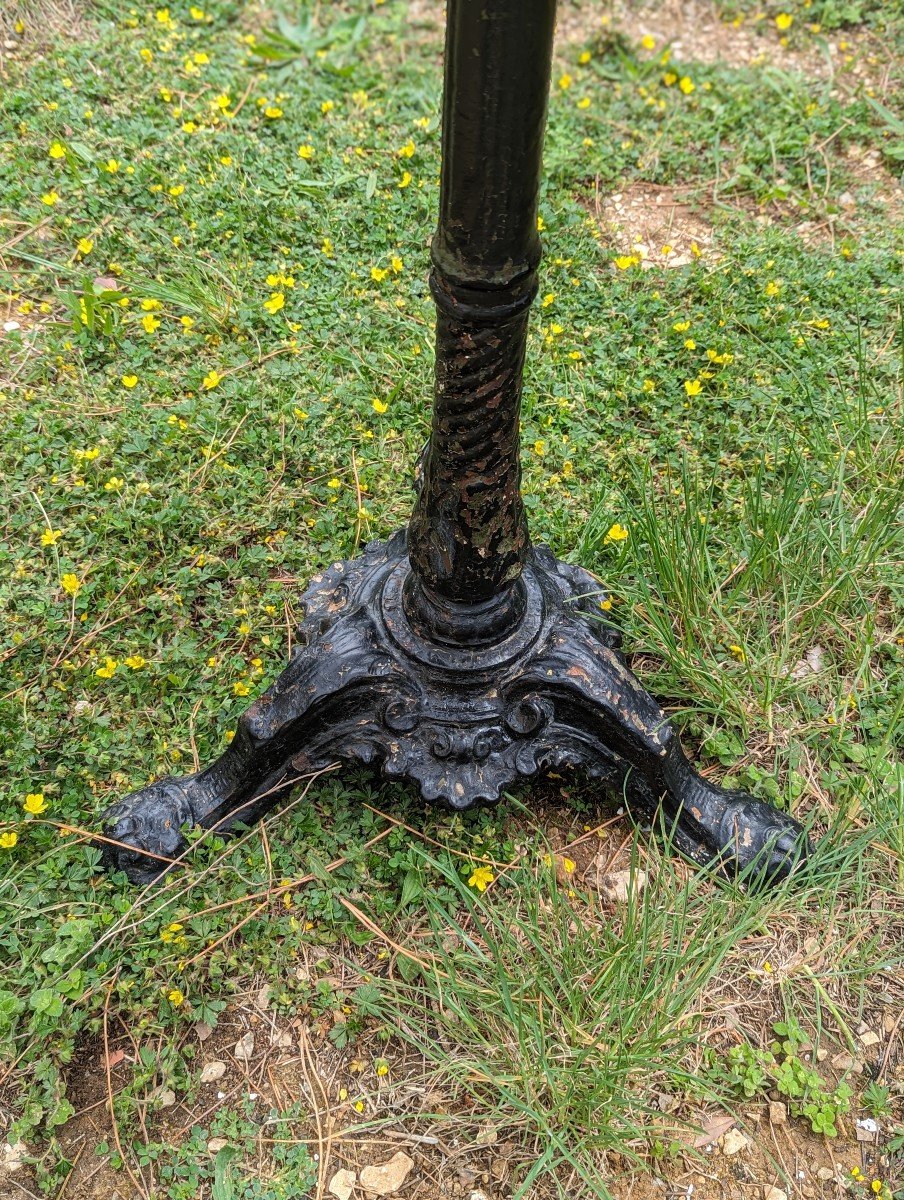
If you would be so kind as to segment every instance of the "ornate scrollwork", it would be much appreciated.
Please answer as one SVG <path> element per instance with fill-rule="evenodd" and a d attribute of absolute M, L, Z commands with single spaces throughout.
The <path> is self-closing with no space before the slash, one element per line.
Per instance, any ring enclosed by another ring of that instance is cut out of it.
<path fill-rule="evenodd" d="M 723 792 L 693 771 L 662 711 L 629 672 L 607 627 L 579 606 L 600 587 L 585 571 L 559 563 L 543 548 L 531 554 L 524 574 L 529 610 L 511 645 L 475 651 L 422 645 L 403 617 L 399 576 L 408 571 L 404 534 L 371 546 L 360 559 L 330 567 L 303 594 L 304 615 L 299 632 L 306 648 L 241 718 L 232 744 L 220 758 L 196 776 L 159 781 L 123 800 L 107 813 L 106 862 L 140 881 L 152 878 L 185 848 L 181 831 L 187 824 L 224 829 L 256 819 L 287 794 L 302 775 L 341 758 L 378 765 L 388 777 L 414 780 L 425 797 L 459 810 L 496 801 L 511 783 L 549 769 L 577 768 L 600 780 L 651 818 L 662 812 L 683 851 L 700 862 L 717 861 L 736 870 L 762 859 L 766 874 L 785 874 L 807 850 L 799 828 L 791 819 L 744 794 Z"/>

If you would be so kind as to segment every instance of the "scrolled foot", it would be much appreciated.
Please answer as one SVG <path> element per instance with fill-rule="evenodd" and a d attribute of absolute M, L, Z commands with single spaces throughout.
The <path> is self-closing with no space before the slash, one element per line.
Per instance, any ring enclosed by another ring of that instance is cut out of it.
<path fill-rule="evenodd" d="M 185 850 L 186 843 L 181 829 L 196 824 L 196 818 L 189 796 L 192 776 L 168 777 L 157 781 L 119 801 L 105 812 L 103 833 L 106 840 L 101 843 L 103 864 L 107 870 L 124 872 L 131 882 L 141 884 L 151 883 L 169 868 L 173 860 Z"/>
<path fill-rule="evenodd" d="M 661 801 L 662 820 L 678 849 L 698 863 L 716 867 L 729 876 L 754 886 L 776 884 L 803 868 L 813 849 L 801 825 L 791 817 L 765 802 L 742 791 L 722 789 L 700 776 L 686 759 L 675 737 L 667 755 L 662 781 L 669 789 Z"/>

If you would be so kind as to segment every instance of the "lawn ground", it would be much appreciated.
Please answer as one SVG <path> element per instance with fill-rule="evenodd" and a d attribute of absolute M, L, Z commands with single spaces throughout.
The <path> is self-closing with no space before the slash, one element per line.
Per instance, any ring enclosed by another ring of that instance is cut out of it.
<path fill-rule="evenodd" d="M 492 810 L 453 818 L 362 772 L 322 773 L 280 813 L 231 842 L 200 836 L 186 869 L 143 891 L 101 873 L 88 837 L 108 803 L 159 775 L 192 770 L 224 748 L 239 714 L 286 662 L 307 577 L 406 522 L 413 466 L 428 431 L 433 317 L 426 279 L 438 184 L 441 11 L 428 0 L 284 5 L 8 0 L 0 13 L 0 398 L 2 750 L 0 922 L 0 1195 L 218 1200 L 342 1196 L 343 1175 L 364 1196 L 372 1166 L 408 1167 L 400 1197 L 815 1198 L 904 1195 L 904 781 L 902 777 L 901 446 L 902 15 L 894 5 L 858 0 L 561 6 L 540 212 L 546 257 L 530 337 L 523 412 L 524 484 L 533 537 L 601 578 L 636 671 L 664 703 L 707 772 L 791 810 L 820 842 L 811 872 L 767 895 L 752 896 L 686 866 L 581 779 L 550 777 Z"/>

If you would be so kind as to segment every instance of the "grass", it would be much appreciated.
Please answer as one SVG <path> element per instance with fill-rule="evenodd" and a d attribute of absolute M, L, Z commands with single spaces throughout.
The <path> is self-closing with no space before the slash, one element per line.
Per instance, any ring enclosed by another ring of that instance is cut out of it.
<path fill-rule="evenodd" d="M 764 899 L 693 874 L 625 829 L 597 837 L 599 796 L 581 780 L 557 780 L 498 809 L 461 818 L 426 811 L 408 792 L 352 771 L 311 780 L 289 809 L 230 843 L 202 837 L 186 871 L 143 893 L 102 875 L 87 838 L 108 802 L 158 775 L 189 770 L 220 752 L 248 700 L 277 675 L 291 646 L 297 594 L 310 574 L 405 523 L 412 497 L 407 481 L 426 435 L 433 355 L 426 245 L 437 205 L 440 38 L 396 1 L 273 13 L 217 0 L 200 8 L 96 5 L 54 29 L 56 6 L 4 9 L 2 35 L 16 46 L 0 63 L 0 387 L 2 488 L 2 883 L 0 1026 L 4 1132 L 31 1150 L 33 1186 L 53 1195 L 74 1170 L 81 1107 L 113 1112 L 99 1158 L 117 1168 L 114 1186 L 170 1197 L 252 1185 L 276 1200 L 287 1162 L 261 1150 L 271 1118 L 290 1127 L 296 1180 L 328 1106 L 311 1071 L 292 1096 L 231 1100 L 206 1116 L 198 1028 L 225 1038 L 261 981 L 271 985 L 270 1021 L 309 1028 L 316 1058 L 342 1086 L 330 1109 L 351 1142 L 391 1128 L 401 1105 L 423 1137 L 497 1129 L 512 1195 L 619 1195 L 627 1180 L 691 1170 L 694 1133 L 720 1110 L 741 1120 L 775 1088 L 789 1101 L 795 1138 L 813 1132 L 806 1105 L 825 1107 L 849 1156 L 853 1117 L 881 1109 L 882 1140 L 868 1169 L 891 1191 L 900 1168 L 900 1041 L 884 1018 L 900 1009 L 904 810 L 901 770 L 901 298 L 893 178 L 900 168 L 894 77 L 872 62 L 876 43 L 899 65 L 902 28 L 887 5 L 794 5 L 789 52 L 823 54 L 826 27 L 847 37 L 830 84 L 783 60 L 778 31 L 739 3 L 723 13 L 757 32 L 773 61 L 766 71 L 664 56 L 599 21 L 557 52 L 541 208 L 546 257 L 530 338 L 523 413 L 525 497 L 534 538 L 601 576 L 639 675 L 663 699 L 706 769 L 794 812 L 823 839 L 813 877 Z M 596 196 L 653 185 L 690 195 L 712 238 L 682 266 L 643 269 L 633 239 L 601 223 Z M 650 877 L 637 899 L 612 907 L 597 894 L 591 853 Z M 861 1026 L 885 1038 L 865 1074 L 831 1065 L 838 1052 L 864 1060 Z M 243 1156 L 210 1160 L 205 1144 L 223 1125 Z M 496 878 L 484 895 L 467 882 L 485 859 Z M 160 1098 L 170 1090 L 185 1109 L 177 1130 Z M 418 1108 L 406 1079 L 437 1099 Z M 624 543 L 605 541 L 615 521 L 630 531 Z"/>

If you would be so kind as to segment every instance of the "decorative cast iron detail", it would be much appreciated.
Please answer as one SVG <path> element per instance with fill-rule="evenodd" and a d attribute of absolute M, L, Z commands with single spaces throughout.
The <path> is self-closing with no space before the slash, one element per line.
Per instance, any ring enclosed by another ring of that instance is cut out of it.
<path fill-rule="evenodd" d="M 433 290 L 438 302 L 435 418 L 423 471 L 423 480 L 409 526 L 410 555 L 424 587 L 458 603 L 474 603 L 495 598 L 520 575 L 530 541 L 520 489 L 519 418 L 528 311 L 522 302 L 521 311 L 488 322 L 486 311 L 480 317 L 455 315 L 451 290 L 434 274 Z M 534 278 L 528 301 L 536 290 Z"/>
<path fill-rule="evenodd" d="M 224 830 L 255 820 L 281 800 L 303 776 L 340 759 L 375 765 L 388 778 L 413 780 L 425 798 L 457 810 L 497 802 L 506 787 L 544 771 L 575 767 L 601 782 L 646 817 L 655 820 L 660 808 L 681 849 L 701 864 L 719 860 L 736 872 L 758 860 L 766 877 L 784 875 L 798 862 L 803 844 L 797 823 L 749 796 L 721 790 L 700 777 L 689 764 L 665 715 L 630 673 L 619 650 L 618 633 L 588 611 L 600 584 L 584 570 L 558 562 L 543 546 L 531 550 L 524 571 L 527 617 L 509 637 L 489 648 L 438 647 L 419 638 L 406 619 L 402 602 L 409 565 L 403 532 L 386 542 L 370 544 L 361 558 L 332 566 L 307 589 L 297 648 L 287 669 L 240 719 L 233 741 L 218 761 L 196 775 L 159 781 L 119 802 L 107 815 L 107 835 L 131 848 L 105 843 L 106 862 L 140 883 L 150 880 L 185 847 L 181 829 L 197 825 Z"/>

